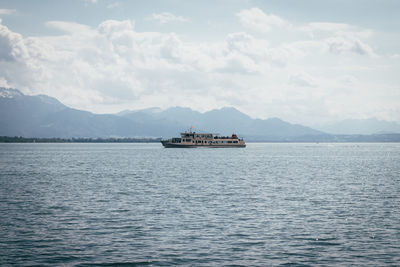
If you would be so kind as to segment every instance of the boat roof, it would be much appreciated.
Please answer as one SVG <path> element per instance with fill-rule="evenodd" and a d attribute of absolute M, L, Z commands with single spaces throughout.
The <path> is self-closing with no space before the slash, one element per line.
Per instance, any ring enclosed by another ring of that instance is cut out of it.
<path fill-rule="evenodd" d="M 182 135 L 186 134 L 190 134 L 205 135 L 214 135 L 212 136 L 221 135 L 218 133 L 206 133 L 192 132 L 184 132 L 180 134 Z"/>

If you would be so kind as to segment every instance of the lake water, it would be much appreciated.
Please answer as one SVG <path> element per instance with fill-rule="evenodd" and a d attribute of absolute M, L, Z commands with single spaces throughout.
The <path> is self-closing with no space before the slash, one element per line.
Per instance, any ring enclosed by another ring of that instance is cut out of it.
<path fill-rule="evenodd" d="M 400 144 L 276 144 L 250 143 L 247 148 L 191 149 L 165 149 L 159 144 L 0 144 L 0 265 L 77 266 L 99 265 L 196 266 L 266 266 L 289 265 L 308 266 L 351 265 L 387 266 L 400 265 Z"/>

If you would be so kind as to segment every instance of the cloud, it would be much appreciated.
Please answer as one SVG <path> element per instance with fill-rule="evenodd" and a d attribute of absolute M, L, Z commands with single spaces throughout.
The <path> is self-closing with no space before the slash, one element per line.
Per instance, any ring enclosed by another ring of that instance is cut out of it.
<path fill-rule="evenodd" d="M 0 9 L 0 15 L 10 15 L 16 13 L 16 10 L 14 9 Z"/>
<path fill-rule="evenodd" d="M 314 31 L 331 31 L 329 32 L 336 31 L 347 31 L 352 28 L 351 27 L 350 25 L 343 23 L 338 23 L 320 22 L 311 22 L 313 23 L 309 23 L 304 29 Z"/>
<path fill-rule="evenodd" d="M 242 25 L 250 29 L 258 31 L 264 33 L 269 32 L 272 28 L 277 27 L 281 27 L 289 24 L 284 20 L 278 16 L 272 14 L 268 14 L 264 13 L 261 9 L 257 8 L 252 8 L 250 9 L 246 9 L 242 10 L 236 14 L 239 18 Z"/>
<path fill-rule="evenodd" d="M 328 50 L 333 53 L 338 54 L 346 53 L 348 52 L 357 54 L 362 55 L 367 55 L 371 57 L 377 57 L 377 56 L 371 47 L 365 43 L 358 39 L 339 37 L 333 37 L 325 40 L 326 45 L 328 46 Z"/>
<path fill-rule="evenodd" d="M 112 9 L 113 8 L 117 8 L 121 6 L 121 3 L 119 2 L 114 2 L 109 4 L 108 3 L 107 8 Z"/>
<path fill-rule="evenodd" d="M 354 86 L 358 81 L 354 76 L 349 75 L 345 75 L 339 78 L 339 82 L 346 85 L 350 85 Z"/>
<path fill-rule="evenodd" d="M 376 58 L 380 57 L 375 52 L 372 47 L 360 39 L 349 35 L 343 36 L 333 35 L 333 36 L 325 38 L 309 40 L 305 41 L 298 41 L 285 45 L 286 48 L 291 51 L 293 55 L 300 57 L 308 57 L 315 56 L 317 53 L 322 55 L 326 54 L 330 54 L 338 56 L 343 55 L 350 55 L 367 56 L 371 58 Z"/>
<path fill-rule="evenodd" d="M 224 59 L 223 67 L 215 69 L 215 71 L 236 74 L 255 74 L 260 73 L 257 66 L 254 61 L 250 58 L 238 53 L 232 53 Z"/>
<path fill-rule="evenodd" d="M 109 20 L 102 22 L 98 27 L 98 31 L 103 34 L 105 34 L 109 36 L 112 35 L 116 35 L 125 34 L 130 32 L 134 32 L 134 22 L 130 20 L 119 21 L 115 20 Z"/>
<path fill-rule="evenodd" d="M 315 79 L 310 75 L 308 73 L 302 72 L 298 72 L 300 73 L 297 73 L 290 75 L 289 80 L 289 84 L 302 87 L 317 87 Z"/>
<path fill-rule="evenodd" d="M 245 31 L 228 33 L 219 40 L 209 41 L 190 41 L 175 33 L 138 31 L 133 20 L 106 20 L 93 27 L 73 22 L 61 21 L 48 21 L 46 26 L 56 30 L 54 35 L 27 37 L 12 31 L 0 22 L 0 84 L 11 86 L 31 94 L 41 93 L 56 97 L 69 106 L 102 113 L 153 106 L 165 107 L 186 105 L 201 111 L 227 105 L 234 105 L 254 116 L 276 116 L 297 122 L 313 120 L 318 111 L 325 116 L 335 109 L 335 102 L 365 99 L 368 92 L 380 88 L 382 100 L 388 91 L 387 86 L 363 82 L 364 79 L 389 75 L 381 70 L 375 71 L 375 66 L 382 58 L 373 56 L 375 53 L 370 42 L 374 36 L 363 35 L 364 29 L 345 24 L 309 23 L 307 31 L 293 25 L 284 33 L 295 37 L 281 40 L 280 33 L 271 30 L 267 36 Z M 342 81 L 342 76 L 351 75 L 358 78 L 357 82 Z M 360 67 L 370 67 L 371 73 L 356 71 Z M 365 101 L 376 109 L 379 105 L 372 105 L 375 97 L 370 97 Z M 286 21 L 284 25 L 269 23 L 270 27 L 279 27 L 292 24 Z M 342 113 L 352 107 L 341 106 Z M 347 94 L 338 94 L 338 90 Z"/>
<path fill-rule="evenodd" d="M 344 23 L 319 22 L 318 22 L 312 22 L 302 26 L 298 26 L 296 30 L 309 33 L 311 37 L 316 38 L 320 36 L 342 36 L 362 38 L 367 38 L 373 36 L 373 30 L 367 29 L 352 25 Z"/>
<path fill-rule="evenodd" d="M 15 33 L 10 30 L 5 26 L 1 24 L 1 19 L 0 21 L 0 61 L 22 61 L 28 57 L 28 51 L 25 45 L 22 35 Z"/>
<path fill-rule="evenodd" d="M 239 32 L 235 33 L 228 34 L 226 38 L 227 50 L 231 53 L 239 53 L 253 60 L 255 64 L 259 65 L 263 65 L 269 67 L 276 67 L 281 68 L 285 67 L 291 58 L 295 57 L 294 52 L 286 47 L 270 47 L 268 40 L 257 38 L 247 33 L 243 32 Z M 258 69 L 260 66 L 257 66 Z M 252 74 L 254 71 L 251 71 Z"/>
<path fill-rule="evenodd" d="M 0 77 L 0 87 L 6 88 L 10 88 L 10 86 L 7 81 L 4 77 Z"/>
<path fill-rule="evenodd" d="M 190 22 L 190 19 L 185 17 L 179 16 L 177 16 L 171 13 L 167 12 L 163 12 L 161 13 L 153 13 L 151 17 L 147 18 L 150 20 L 154 20 L 157 21 L 162 24 L 164 24 L 172 22 Z"/>
<path fill-rule="evenodd" d="M 164 101 L 161 105 L 179 105 L 184 102 L 193 102 L 193 94 L 202 94 L 195 102 L 196 107 L 212 108 L 219 103 L 229 104 L 225 100 L 217 99 L 212 100 L 206 95 L 214 95 L 213 90 L 222 91 L 228 76 L 238 77 L 238 75 L 258 75 L 262 70 L 263 60 L 256 62 L 257 54 L 246 50 L 264 46 L 264 42 L 258 42 L 253 36 L 240 33 L 231 35 L 223 42 L 208 43 L 184 42 L 175 33 L 137 32 L 133 21 L 105 20 L 95 28 L 73 22 L 57 21 L 48 21 L 45 26 L 61 31 L 58 35 L 23 38 L 20 34 L 13 32 L 0 23 L 0 44 L 3 63 L 0 67 L 0 77 L 4 77 L 8 85 L 21 89 L 26 93 L 43 93 L 57 98 L 69 105 L 78 108 L 85 108 L 94 111 L 101 110 L 130 108 L 145 101 Z M 230 90 L 235 90 L 232 82 Z M 179 98 L 170 98 L 178 94 Z M 263 54 L 262 48 L 258 53 Z"/>
<path fill-rule="evenodd" d="M 88 26 L 83 24 L 75 23 L 77 22 L 57 21 L 49 21 L 44 24 L 47 26 L 47 27 L 59 30 L 64 32 L 73 34 L 77 34 L 90 31 L 92 29 Z"/>
<path fill-rule="evenodd" d="M 301 41 L 296 43 L 305 49 L 314 50 L 336 54 L 352 54 L 365 55 L 371 57 L 377 57 L 377 55 L 371 47 L 364 41 L 370 37 L 375 33 L 371 30 L 343 23 L 315 22 L 311 22 L 306 25 L 295 28 L 298 32 L 306 32 L 313 39 L 309 41 Z"/>

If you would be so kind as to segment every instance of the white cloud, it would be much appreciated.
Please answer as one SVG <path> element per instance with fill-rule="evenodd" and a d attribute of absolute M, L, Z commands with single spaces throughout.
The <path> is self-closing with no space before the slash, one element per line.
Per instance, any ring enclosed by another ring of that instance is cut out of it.
<path fill-rule="evenodd" d="M 5 26 L 1 24 L 1 19 L 0 21 L 0 60 L 13 61 L 22 61 L 28 57 L 28 51 L 25 45 L 23 38 L 19 33 L 15 33 L 10 30 Z"/>
<path fill-rule="evenodd" d="M 190 19 L 182 16 L 177 16 L 171 13 L 167 12 L 163 12 L 161 13 L 153 13 L 151 17 L 147 18 L 150 20 L 155 20 L 162 24 L 164 24 L 172 22 L 190 22 Z"/>
<path fill-rule="evenodd" d="M 230 53 L 239 53 L 247 57 L 252 60 L 255 64 L 260 65 L 256 68 L 258 68 L 262 66 L 267 67 L 275 67 L 282 68 L 286 66 L 290 59 L 296 56 L 295 51 L 291 50 L 284 46 L 280 47 L 270 47 L 268 40 L 257 38 L 251 35 L 244 32 L 239 32 L 237 33 L 228 34 L 226 39 L 227 49 Z M 263 71 L 256 71 L 261 73 Z"/>
<path fill-rule="evenodd" d="M 109 8 L 109 9 L 121 7 L 121 3 L 119 2 L 114 2 L 109 4 L 108 3 L 107 8 Z"/>
<path fill-rule="evenodd" d="M 257 66 L 253 60 L 246 56 L 238 53 L 232 53 L 225 58 L 224 58 L 223 62 L 223 66 L 220 68 L 215 69 L 215 71 L 221 72 L 225 72 L 235 74 L 256 74 L 260 72 Z"/>
<path fill-rule="evenodd" d="M 326 43 L 330 52 L 339 54 L 348 52 L 355 53 L 361 55 L 367 55 L 372 57 L 376 57 L 378 55 L 376 55 L 371 47 L 365 43 L 358 39 L 352 39 L 341 37 L 333 37 L 325 40 Z"/>
<path fill-rule="evenodd" d="M 301 72 L 297 73 L 290 75 L 289 80 L 289 84 L 302 87 L 317 87 L 315 79 L 309 74 L 305 72 Z"/>
<path fill-rule="evenodd" d="M 302 26 L 297 27 L 298 31 L 306 32 L 313 38 L 336 36 L 342 36 L 350 38 L 368 38 L 373 35 L 373 31 L 371 30 L 348 24 L 344 23 L 317 22 L 312 22 Z"/>
<path fill-rule="evenodd" d="M 355 76 L 347 75 L 345 75 L 339 78 L 339 82 L 340 82 L 346 85 L 352 85 L 352 86 L 356 84 L 358 82 L 357 78 L 353 77 Z"/>
<path fill-rule="evenodd" d="M 320 22 L 314 22 L 310 23 L 305 27 L 303 29 L 311 31 L 325 31 L 332 32 L 343 31 L 347 31 L 352 28 L 350 25 L 343 23 L 338 23 Z"/>
<path fill-rule="evenodd" d="M 55 29 L 68 33 L 75 34 L 79 34 L 90 31 L 91 29 L 89 26 L 73 22 L 59 21 L 49 21 L 44 24 L 47 26 L 47 27 Z"/>
<path fill-rule="evenodd" d="M 285 45 L 286 48 L 291 51 L 293 55 L 297 55 L 299 57 L 307 57 L 318 54 L 326 54 L 328 53 L 336 55 L 352 55 L 367 56 L 373 58 L 379 57 L 375 52 L 372 47 L 360 39 L 349 36 L 340 36 L 334 35 L 331 37 L 323 38 L 304 41 L 298 41 Z"/>
<path fill-rule="evenodd" d="M 99 25 L 98 30 L 100 33 L 105 34 L 108 36 L 113 35 L 118 35 L 127 33 L 135 31 L 134 30 L 134 22 L 130 20 L 119 21 L 115 20 L 108 20 L 103 22 Z"/>
<path fill-rule="evenodd" d="M 382 63 L 370 44 L 372 36 L 361 34 L 367 30 L 345 24 L 309 23 L 307 30 L 292 26 L 285 33 L 297 37 L 292 39 L 274 39 L 273 30 L 268 36 L 245 32 L 235 32 L 227 34 L 219 41 L 191 42 L 174 33 L 143 32 L 136 29 L 134 20 L 105 20 L 96 27 L 66 21 L 48 21 L 45 26 L 58 30 L 57 35 L 25 37 L 9 29 L 0 22 L 0 83 L 20 89 L 27 93 L 43 93 L 57 98 L 69 106 L 99 112 L 116 112 L 121 110 L 154 106 L 165 108 L 171 106 L 188 106 L 202 111 L 222 106 L 233 105 L 254 116 L 261 117 L 275 116 L 294 122 L 318 120 L 325 116 L 343 114 L 356 108 L 350 102 L 364 100 L 366 104 L 362 106 L 363 112 L 372 112 L 369 107 L 376 109 L 385 105 L 386 94 L 391 96 L 388 101 L 399 100 L 398 96 L 389 93 L 389 86 L 377 83 L 388 72 L 376 69 L 376 63 Z M 266 23 L 271 27 L 286 27 L 289 23 L 276 21 Z M 372 101 L 377 98 L 376 88 L 381 89 L 379 105 Z M 391 109 L 399 107 L 391 102 Z M 338 108 L 336 102 L 345 103 Z M 394 74 L 396 68 L 390 68 Z"/>
<path fill-rule="evenodd" d="M 10 88 L 10 86 L 7 81 L 4 77 L 0 77 L 0 87 L 6 88 Z"/>
<path fill-rule="evenodd" d="M 98 2 L 98 0 L 85 0 L 85 3 L 88 4 L 97 4 Z"/>
<path fill-rule="evenodd" d="M 16 10 L 14 9 L 0 9 L 0 15 L 10 15 L 16 13 Z"/>
<path fill-rule="evenodd" d="M 253 8 L 247 9 L 242 10 L 236 14 L 239 18 L 242 25 L 250 29 L 265 33 L 269 31 L 274 27 L 278 27 L 287 26 L 288 24 L 287 22 L 278 16 L 273 14 L 268 14 L 264 13 L 261 9 L 257 8 Z"/>
<path fill-rule="evenodd" d="M 232 75 L 254 75 L 261 71 L 261 65 L 255 61 L 256 54 L 246 51 L 248 47 L 261 47 L 264 42 L 258 42 L 252 36 L 243 34 L 232 35 L 223 43 L 197 43 L 183 42 L 175 33 L 135 32 L 134 22 L 127 20 L 123 21 L 109 20 L 103 22 L 96 28 L 71 22 L 55 21 L 46 22 L 47 26 L 61 31 L 61 35 L 24 38 L 1 24 L 0 31 L 5 31 L 5 52 L 4 59 L 20 61 L 19 65 L 7 63 L 0 68 L 0 77 L 4 77 L 10 85 L 30 93 L 44 93 L 58 98 L 73 107 L 105 112 L 110 108 L 114 111 L 140 104 L 144 101 L 155 101 L 171 99 L 161 105 L 180 105 L 184 102 L 193 102 L 193 94 L 201 94 L 194 103 L 195 107 L 214 108 L 219 104 L 227 105 L 226 100 L 210 99 L 209 95 L 214 95 L 213 91 L 222 92 L 226 78 Z M 27 50 L 25 54 L 18 52 Z M 235 90 L 234 86 L 229 90 Z"/>

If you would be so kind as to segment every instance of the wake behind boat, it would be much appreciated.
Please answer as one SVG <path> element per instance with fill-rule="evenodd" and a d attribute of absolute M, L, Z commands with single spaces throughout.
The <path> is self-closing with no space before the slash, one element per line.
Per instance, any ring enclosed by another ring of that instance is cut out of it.
<path fill-rule="evenodd" d="M 245 140 L 238 138 L 237 134 L 232 134 L 232 136 L 219 136 L 218 134 L 208 133 L 202 133 L 192 132 L 190 128 L 189 132 L 181 133 L 181 138 L 178 137 L 165 140 L 161 140 L 162 145 L 166 148 L 183 148 L 206 147 L 214 147 L 218 148 L 219 147 L 223 148 L 230 147 L 246 147 Z"/>

